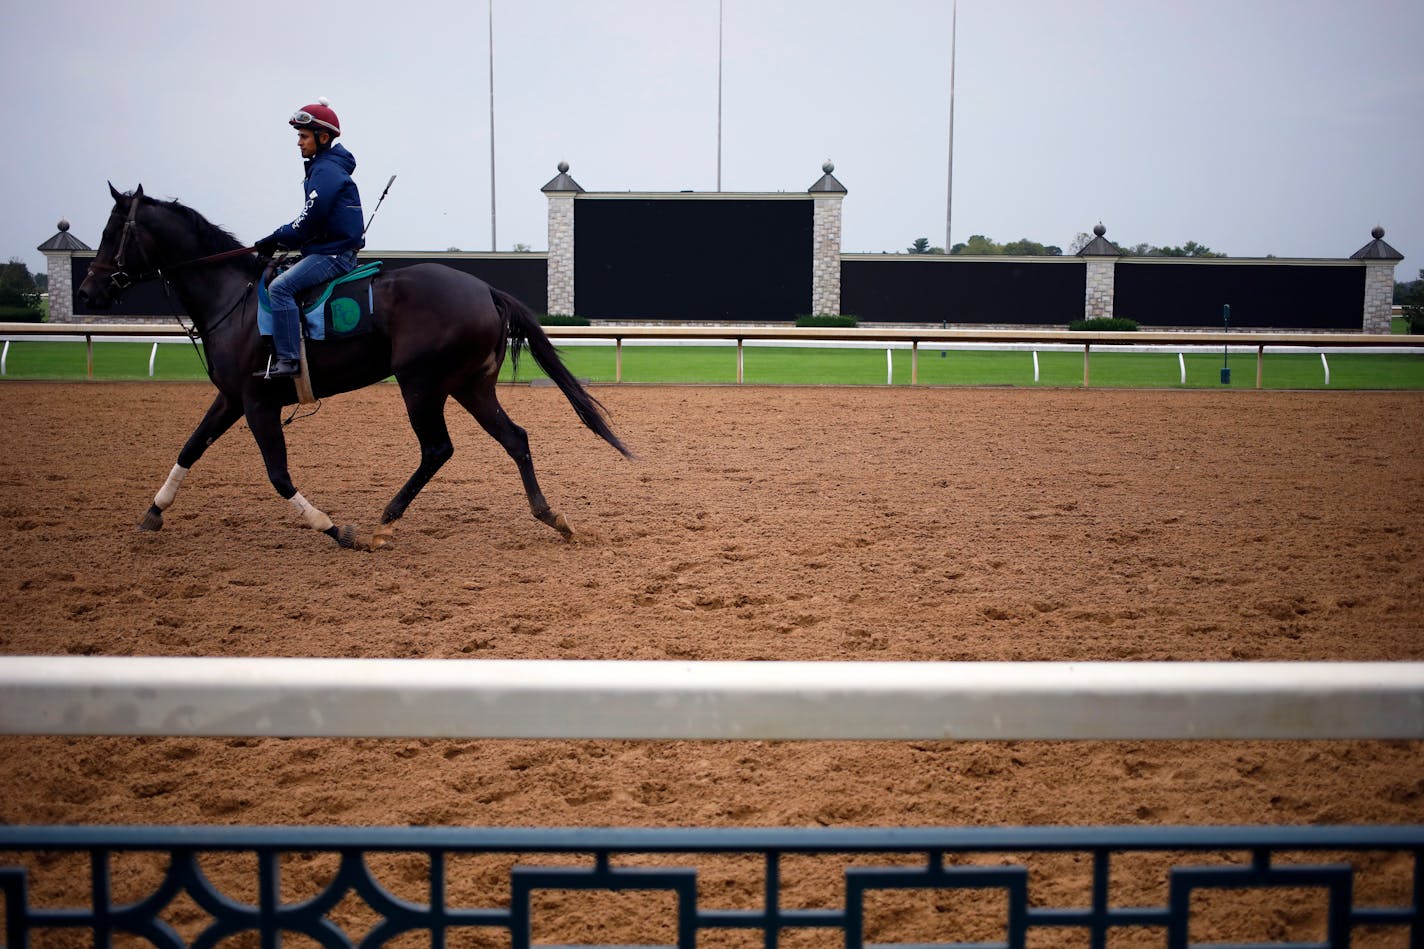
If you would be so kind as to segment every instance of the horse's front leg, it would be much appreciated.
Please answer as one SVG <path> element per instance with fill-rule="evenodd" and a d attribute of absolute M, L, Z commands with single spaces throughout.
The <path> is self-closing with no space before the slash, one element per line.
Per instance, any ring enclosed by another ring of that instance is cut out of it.
<path fill-rule="evenodd" d="M 263 458 L 269 479 L 279 495 L 291 503 L 309 527 L 326 534 L 343 547 L 350 548 L 355 546 L 356 528 L 352 525 L 336 526 L 327 515 L 312 505 L 293 485 L 287 465 L 287 449 L 280 421 L 280 404 L 252 403 L 246 407 L 246 417 Z"/>
<path fill-rule="evenodd" d="M 161 530 L 163 525 L 163 513 L 173 502 L 180 486 L 191 468 L 201 457 L 207 448 L 226 432 L 242 414 L 242 407 L 220 392 L 180 452 L 176 463 L 139 525 L 140 530 L 151 531 Z"/>

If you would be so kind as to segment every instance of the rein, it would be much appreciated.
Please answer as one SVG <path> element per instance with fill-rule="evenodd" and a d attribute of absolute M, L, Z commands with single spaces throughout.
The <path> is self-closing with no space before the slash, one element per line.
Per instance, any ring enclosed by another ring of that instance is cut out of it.
<path fill-rule="evenodd" d="M 161 270 L 156 272 L 161 277 L 165 300 L 170 310 L 170 314 L 188 337 L 206 374 L 216 388 L 218 384 L 197 342 L 204 336 L 195 318 L 191 326 L 185 325 L 173 302 L 168 279 L 162 275 Z M 243 306 L 254 288 L 254 283 L 249 281 L 243 292 L 232 306 L 219 318 L 206 328 L 209 332 L 223 323 Z"/>
<path fill-rule="evenodd" d="M 125 253 L 130 237 L 138 231 L 137 213 L 141 202 L 138 198 L 133 198 L 121 234 L 113 265 L 96 261 L 91 262 L 89 269 L 109 273 L 109 279 L 114 289 L 122 291 L 138 283 L 161 277 L 165 268 L 161 267 L 134 277 L 126 272 Z M 173 270 L 230 260 L 254 252 L 255 245 L 233 249 L 169 265 L 166 269 Z"/>

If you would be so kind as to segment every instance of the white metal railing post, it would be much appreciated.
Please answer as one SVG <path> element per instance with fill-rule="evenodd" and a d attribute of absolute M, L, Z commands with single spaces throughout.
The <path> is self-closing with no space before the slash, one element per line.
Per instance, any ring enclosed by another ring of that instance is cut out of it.
<path fill-rule="evenodd" d="M 155 341 L 152 345 L 149 363 L 148 364 L 148 374 L 151 379 L 154 376 L 156 359 L 159 344 Z"/>
<path fill-rule="evenodd" d="M 615 337 L 615 344 L 616 352 L 615 383 L 621 383 L 622 379 L 623 361 L 623 342 L 622 337 Z"/>
<path fill-rule="evenodd" d="M 737 358 L 736 381 L 739 385 L 743 383 L 744 379 L 744 352 L 743 339 L 739 337 L 736 341 L 737 352 L 736 353 Z"/>
<path fill-rule="evenodd" d="M 1328 387 L 1330 384 L 1330 367 L 1326 355 L 1323 351 L 1320 356 L 1324 370 L 1324 385 Z"/>
<path fill-rule="evenodd" d="M 1184 354 L 1179 352 L 1178 354 L 1180 374 L 1180 384 L 1185 387 L 1186 384 L 1186 368 Z"/>
<path fill-rule="evenodd" d="M 4 340 L 3 349 L 0 349 L 0 376 L 7 375 L 7 364 L 8 354 L 10 347 L 11 340 Z"/>
<path fill-rule="evenodd" d="M 1040 381 L 1040 370 L 1039 355 L 1037 350 L 1032 352 L 1033 360 L 1034 382 L 1037 383 Z"/>

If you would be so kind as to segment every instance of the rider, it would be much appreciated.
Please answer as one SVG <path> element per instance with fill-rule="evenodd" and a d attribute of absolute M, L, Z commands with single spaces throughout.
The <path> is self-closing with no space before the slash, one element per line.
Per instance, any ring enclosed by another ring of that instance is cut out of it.
<path fill-rule="evenodd" d="M 300 315 L 294 298 L 299 292 L 342 275 L 355 267 L 357 251 L 364 246 L 363 216 L 358 189 L 351 176 L 357 162 L 342 144 L 333 143 L 340 132 L 339 120 L 324 97 L 316 103 L 306 105 L 293 114 L 288 123 L 298 130 L 298 145 L 305 162 L 304 205 L 298 216 L 255 244 L 259 256 L 270 256 L 277 247 L 300 251 L 300 259 L 270 283 L 268 291 L 273 319 L 273 343 L 276 358 L 255 376 L 271 379 L 299 375 Z"/>

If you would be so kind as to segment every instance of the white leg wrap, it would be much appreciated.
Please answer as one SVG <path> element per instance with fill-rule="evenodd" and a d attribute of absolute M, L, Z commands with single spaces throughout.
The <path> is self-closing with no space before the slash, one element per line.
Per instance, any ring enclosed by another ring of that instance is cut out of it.
<path fill-rule="evenodd" d="M 161 510 L 166 510 L 172 503 L 181 484 L 190 470 L 179 465 L 175 464 L 167 480 L 154 498 L 154 505 Z"/>
<path fill-rule="evenodd" d="M 324 513 L 314 507 L 298 492 L 290 499 L 290 503 L 298 510 L 309 527 L 319 531 L 329 530 L 333 525 L 331 519 Z"/>

